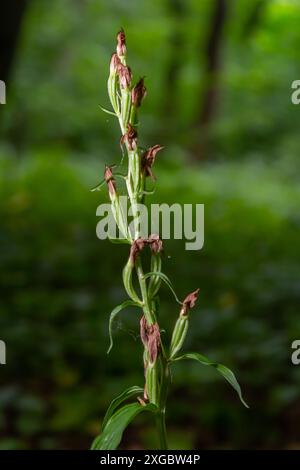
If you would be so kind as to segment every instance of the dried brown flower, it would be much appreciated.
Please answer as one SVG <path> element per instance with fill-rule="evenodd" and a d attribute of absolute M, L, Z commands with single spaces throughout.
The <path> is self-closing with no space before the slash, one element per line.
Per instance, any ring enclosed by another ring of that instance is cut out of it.
<path fill-rule="evenodd" d="M 132 79 L 132 75 L 130 67 L 124 65 L 120 62 L 119 61 L 117 72 L 118 70 L 118 74 L 121 88 L 125 89 L 130 87 Z"/>
<path fill-rule="evenodd" d="M 156 323 L 149 325 L 144 315 L 143 315 L 140 322 L 140 333 L 142 342 L 149 354 L 149 359 L 152 364 L 155 363 L 157 357 L 160 344 L 160 332 L 158 324 Z"/>
<path fill-rule="evenodd" d="M 152 253 L 156 254 L 162 251 L 163 246 L 162 241 L 157 234 L 151 234 L 149 238 L 148 237 L 148 242 L 150 246 Z"/>
<path fill-rule="evenodd" d="M 118 32 L 117 37 L 117 48 L 116 48 L 118 56 L 121 57 L 126 55 L 126 40 L 125 33 L 123 29 L 122 29 Z"/>
<path fill-rule="evenodd" d="M 159 151 L 163 149 L 164 147 L 157 144 L 156 146 L 151 147 L 143 154 L 142 159 L 142 169 L 145 175 L 146 176 L 150 176 L 154 180 L 154 176 L 152 171 L 152 167 L 155 161 L 156 155 Z"/>
<path fill-rule="evenodd" d="M 105 166 L 104 178 L 107 184 L 110 194 L 116 194 L 116 186 L 115 179 L 114 179 L 111 167 L 107 166 Z"/>
<path fill-rule="evenodd" d="M 144 84 L 144 80 L 142 77 L 137 83 L 132 90 L 131 94 L 131 98 L 133 106 L 138 107 L 140 107 L 142 101 L 145 96 L 146 96 L 147 92 L 146 88 Z"/>
<path fill-rule="evenodd" d="M 132 263 L 134 264 L 138 255 L 143 249 L 145 245 L 146 241 L 145 239 L 139 238 L 135 240 L 134 241 L 131 246 L 130 252 L 130 256 L 129 257 Z"/>
<path fill-rule="evenodd" d="M 127 131 L 121 138 L 120 143 L 122 144 L 125 142 L 127 142 L 129 150 L 135 150 L 137 147 L 137 132 L 134 127 L 130 124 L 129 123 L 127 127 Z"/>
<path fill-rule="evenodd" d="M 146 397 L 145 394 L 145 389 L 144 391 L 144 399 L 142 399 L 142 398 L 138 396 L 137 398 L 138 402 L 142 405 L 140 406 L 146 406 L 146 402 L 148 399 L 147 395 Z"/>
<path fill-rule="evenodd" d="M 181 316 L 183 316 L 187 315 L 190 309 L 194 307 L 197 300 L 200 289 L 199 288 L 187 295 L 188 296 L 184 299 L 180 313 Z"/>

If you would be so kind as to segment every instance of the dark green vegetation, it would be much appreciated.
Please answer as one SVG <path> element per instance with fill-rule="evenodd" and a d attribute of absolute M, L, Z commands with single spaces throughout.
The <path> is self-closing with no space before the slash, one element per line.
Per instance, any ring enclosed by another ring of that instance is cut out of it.
<path fill-rule="evenodd" d="M 132 67 L 144 74 L 152 98 L 144 102 L 142 132 L 146 146 L 158 141 L 167 148 L 158 158 L 153 172 L 160 178 L 155 201 L 205 203 L 205 246 L 201 252 L 185 252 L 183 242 L 165 242 L 164 267 L 181 299 L 193 285 L 202 287 L 197 306 L 191 313 L 191 330 L 184 350 L 200 350 L 213 360 L 220 359 L 236 372 L 251 409 L 246 411 L 214 370 L 191 363 L 179 363 L 169 402 L 168 426 L 171 448 L 220 447 L 299 447 L 300 367 L 290 365 L 291 341 L 300 337 L 299 302 L 300 293 L 299 196 L 300 107 L 290 104 L 291 81 L 300 78 L 300 4 L 292 1 L 228 1 L 228 10 L 218 43 L 217 80 L 218 99 L 210 103 L 206 82 L 208 66 L 207 43 L 213 19 L 212 1 L 150 1 L 114 2 L 54 0 L 50 9 L 47 1 L 31 1 L 24 23 L 20 46 L 12 74 L 5 108 L 1 107 L 0 217 L 1 261 L 0 338 L 7 342 L 7 365 L 0 368 L 0 447 L 5 448 L 87 448 L 99 428 L 99 421 L 112 397 L 140 379 L 143 369 L 136 311 L 121 312 L 117 326 L 118 348 L 106 357 L 108 317 L 112 307 L 124 299 L 120 270 L 127 256 L 127 247 L 98 241 L 95 234 L 97 204 L 107 199 L 106 194 L 87 191 L 101 179 L 103 165 L 120 161 L 120 150 L 114 139 L 118 128 L 113 118 L 103 114 L 97 105 L 109 106 L 106 96 L 107 62 L 116 30 L 121 26 L 126 29 Z M 156 447 L 153 425 L 146 415 L 138 418 L 124 436 L 123 446 Z M 161 322 L 174 322 L 179 309 L 166 290 L 161 303 Z M 255 4 L 263 4 L 256 14 Z"/>

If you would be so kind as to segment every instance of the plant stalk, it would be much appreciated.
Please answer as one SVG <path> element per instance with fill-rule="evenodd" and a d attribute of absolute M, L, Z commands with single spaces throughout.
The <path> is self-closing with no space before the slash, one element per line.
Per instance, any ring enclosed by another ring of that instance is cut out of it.
<path fill-rule="evenodd" d="M 145 346 L 144 358 L 146 358 L 146 389 L 148 385 L 149 401 L 158 406 L 158 410 L 156 418 L 160 445 L 160 449 L 167 450 L 167 439 L 165 418 L 167 394 L 170 374 L 169 369 L 169 365 L 163 353 L 163 346 L 162 343 L 154 364 L 148 364 L 149 354 Z M 132 209 L 134 221 L 134 235 L 133 239 L 136 240 L 140 237 L 140 231 L 138 217 L 138 203 L 144 201 L 145 178 L 141 171 L 141 155 L 139 149 L 132 151 L 127 141 L 125 144 L 128 156 L 128 174 L 126 178 L 126 185 Z M 116 89 L 116 79 L 112 84 L 113 88 L 112 92 L 114 108 L 118 118 L 122 135 L 126 133 L 128 124 L 136 125 L 136 110 L 131 103 L 131 93 L 129 89 L 122 90 L 118 100 Z M 148 325 L 154 325 L 157 321 L 156 314 L 149 288 L 145 278 L 141 259 L 138 255 L 135 261 L 135 266 L 143 302 L 143 312 Z M 126 58 L 125 55 L 120 58 L 122 64 L 126 67 Z M 155 294 L 158 289 L 154 290 L 152 284 L 152 294 Z M 158 259 L 160 265 L 162 260 Z M 147 385 L 147 375 L 149 382 Z"/>
<path fill-rule="evenodd" d="M 159 410 L 158 414 L 157 415 L 157 427 L 159 438 L 159 450 L 168 450 L 167 441 L 166 425 L 165 420 L 165 410 Z"/>

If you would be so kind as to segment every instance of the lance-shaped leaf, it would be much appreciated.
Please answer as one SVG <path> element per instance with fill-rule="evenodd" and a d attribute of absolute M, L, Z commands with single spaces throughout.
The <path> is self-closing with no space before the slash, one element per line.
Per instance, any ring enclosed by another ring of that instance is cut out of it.
<path fill-rule="evenodd" d="M 100 183 L 99 183 L 94 187 L 90 189 L 91 192 L 98 191 L 100 191 L 101 187 L 106 184 L 106 183 L 105 179 L 102 179 Z"/>
<path fill-rule="evenodd" d="M 123 433 L 126 428 L 135 417 L 142 412 L 147 411 L 151 412 L 156 413 L 158 409 L 155 405 L 151 404 L 146 405 L 142 405 L 139 403 L 135 403 L 126 405 L 118 410 L 115 414 L 113 414 L 107 422 L 105 427 L 102 432 L 94 441 L 91 448 L 93 450 L 116 450 L 121 441 Z"/>
<path fill-rule="evenodd" d="M 122 403 L 129 398 L 144 392 L 143 388 L 137 386 L 133 386 L 127 389 L 115 398 L 111 403 L 104 417 L 102 424 L 102 429 L 104 429 L 108 421 L 112 416 L 121 403 Z"/>
<path fill-rule="evenodd" d="M 98 191 L 100 191 L 102 187 L 103 186 L 107 184 L 107 183 L 104 177 L 96 186 L 90 189 L 91 192 Z M 117 178 L 123 179 L 123 181 L 126 177 L 126 176 L 120 173 L 114 173 L 114 177 Z M 113 164 L 115 165 L 111 165 L 111 168 L 116 166 L 120 166 Z"/>
<path fill-rule="evenodd" d="M 160 272 L 155 272 L 154 271 L 147 273 L 144 277 L 144 279 L 146 279 L 152 276 L 156 276 L 160 278 L 164 281 L 171 291 L 177 303 L 180 303 L 178 304 L 182 305 L 182 303 L 178 298 L 177 296 L 170 280 L 165 274 Z"/>
<path fill-rule="evenodd" d="M 110 315 L 109 324 L 109 331 L 110 345 L 107 353 L 108 355 L 113 346 L 113 329 L 112 331 L 114 321 L 119 312 L 127 307 L 131 306 L 135 306 L 140 307 L 143 305 L 131 300 L 127 300 L 120 304 L 113 309 Z"/>
<path fill-rule="evenodd" d="M 110 115 L 112 115 L 116 117 L 118 117 L 116 113 L 108 110 L 105 108 L 99 105 L 100 109 L 104 112 Z"/>
<path fill-rule="evenodd" d="M 244 400 L 242 395 L 241 388 L 234 374 L 230 369 L 223 365 L 215 362 L 210 361 L 208 358 L 198 353 L 187 353 L 172 360 L 175 361 L 186 359 L 192 359 L 197 361 L 203 365 L 207 366 L 211 366 L 215 368 L 229 383 L 233 387 L 237 393 L 241 401 L 246 408 L 250 408 Z"/>

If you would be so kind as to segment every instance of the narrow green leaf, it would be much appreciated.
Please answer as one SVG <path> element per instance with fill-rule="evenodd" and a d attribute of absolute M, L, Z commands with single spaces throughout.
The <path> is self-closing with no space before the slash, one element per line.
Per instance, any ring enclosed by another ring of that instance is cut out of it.
<path fill-rule="evenodd" d="M 102 429 L 104 429 L 108 421 L 122 402 L 133 396 L 137 395 L 144 392 L 143 388 L 137 386 L 133 386 L 127 389 L 115 398 L 111 403 L 104 417 L 102 424 Z"/>
<path fill-rule="evenodd" d="M 101 187 L 106 183 L 105 179 L 104 179 L 94 187 L 90 189 L 91 192 L 98 191 L 100 191 Z"/>
<path fill-rule="evenodd" d="M 90 189 L 91 192 L 98 191 L 100 191 L 101 187 L 106 183 L 106 180 L 104 179 L 102 179 L 100 183 L 99 183 L 94 187 Z M 116 177 L 122 179 L 126 179 L 126 175 L 124 175 L 120 173 L 114 173 L 114 177 Z M 116 165 L 111 165 L 111 167 L 114 167 L 118 165 Z"/>
<path fill-rule="evenodd" d="M 199 362 L 203 365 L 207 366 L 211 366 L 215 368 L 229 383 L 233 387 L 237 393 L 241 401 L 246 408 L 250 408 L 249 407 L 243 398 L 240 386 L 234 374 L 230 369 L 225 366 L 221 364 L 210 361 L 208 358 L 198 353 L 187 353 L 172 360 L 174 361 L 186 359 L 193 359 Z"/>
<path fill-rule="evenodd" d="M 116 113 L 112 111 L 110 111 L 100 105 L 99 104 L 100 109 L 104 112 L 110 115 L 112 115 L 116 117 L 118 117 Z"/>
<path fill-rule="evenodd" d="M 156 406 L 152 404 L 149 404 L 144 406 L 139 403 L 135 403 L 126 405 L 118 410 L 115 414 L 113 414 L 107 422 L 105 427 L 102 432 L 94 441 L 91 447 L 92 450 L 116 450 L 121 441 L 123 433 L 126 428 L 135 417 L 140 413 L 144 411 L 149 411 L 154 413 L 158 410 Z"/>
<path fill-rule="evenodd" d="M 153 189 L 144 189 L 144 190 L 140 192 L 140 194 L 149 195 L 153 195 L 155 193 L 156 189 L 156 183 L 155 183 L 152 188 Z"/>
<path fill-rule="evenodd" d="M 118 313 L 122 310 L 129 306 L 134 306 L 141 307 L 141 304 L 131 300 L 127 300 L 120 304 L 113 309 L 110 315 L 109 322 L 109 331 L 110 345 L 107 353 L 108 355 L 113 346 L 113 336 L 112 329 L 113 323 Z"/>
<path fill-rule="evenodd" d="M 127 175 L 123 175 L 122 173 L 114 173 L 114 177 L 120 178 L 121 179 L 126 180 Z M 116 165 L 117 167 L 120 165 Z"/>
<path fill-rule="evenodd" d="M 144 279 L 146 279 L 152 276 L 157 276 L 161 278 L 164 281 L 171 291 L 177 303 L 179 303 L 181 306 L 182 304 L 182 303 L 178 298 L 175 292 L 171 282 L 167 276 L 163 273 L 159 272 L 153 272 L 155 271 L 147 273 L 144 277 Z"/>

